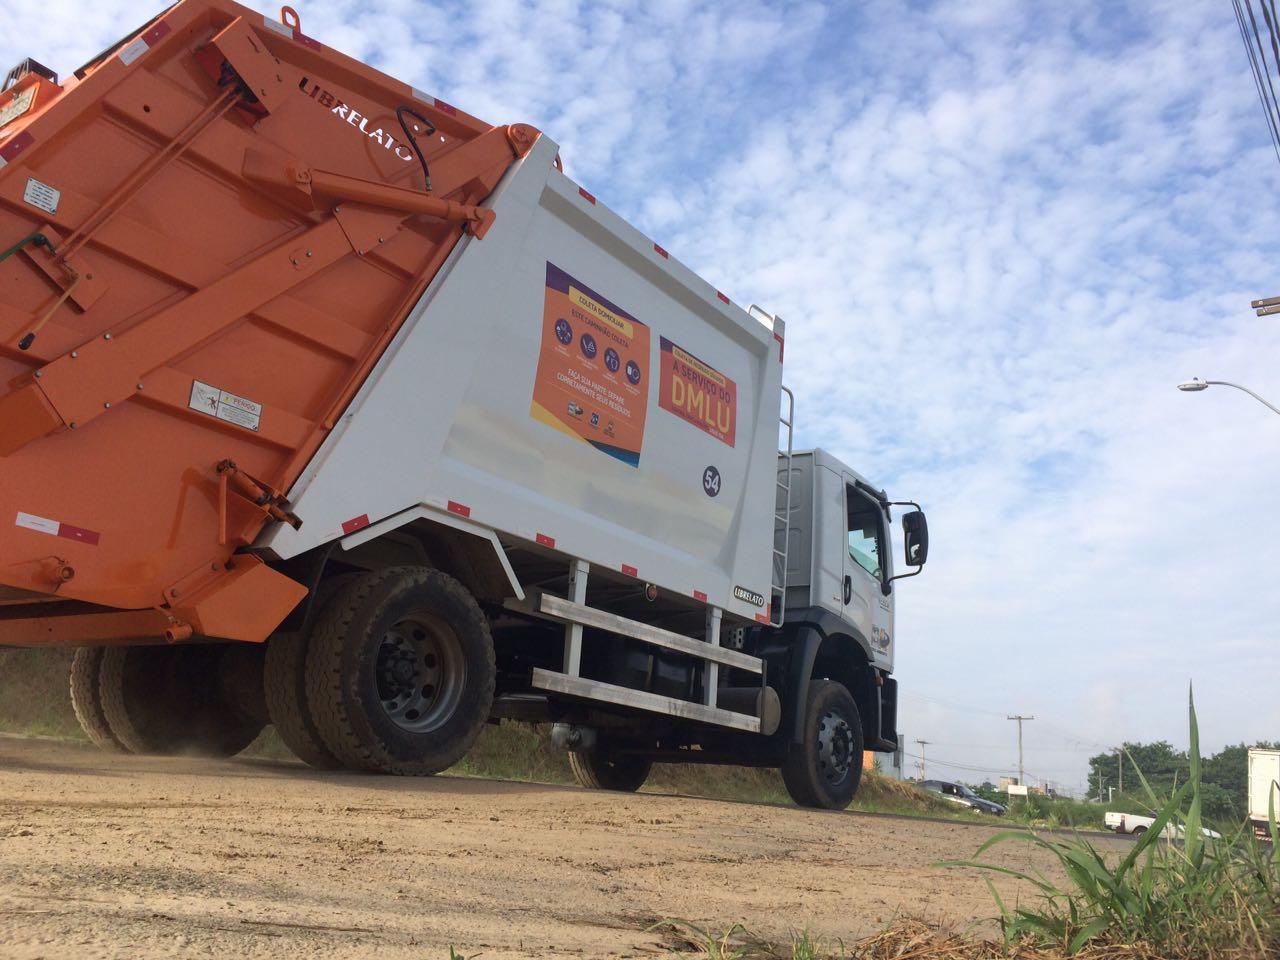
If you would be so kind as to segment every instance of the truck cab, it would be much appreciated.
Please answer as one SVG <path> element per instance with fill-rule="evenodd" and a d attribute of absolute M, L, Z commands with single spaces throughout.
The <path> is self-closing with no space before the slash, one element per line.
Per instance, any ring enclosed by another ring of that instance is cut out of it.
<path fill-rule="evenodd" d="M 857 643 L 870 666 L 888 673 L 893 669 L 894 594 L 890 504 L 885 494 L 827 451 L 816 449 L 795 453 L 790 460 L 791 507 L 788 512 L 784 620 L 811 623 L 827 634 L 846 634 Z"/>

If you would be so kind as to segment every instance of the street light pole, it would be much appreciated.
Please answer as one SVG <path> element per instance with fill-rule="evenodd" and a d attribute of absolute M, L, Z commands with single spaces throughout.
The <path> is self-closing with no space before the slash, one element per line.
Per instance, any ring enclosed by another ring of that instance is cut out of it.
<path fill-rule="evenodd" d="M 1250 389 L 1241 385 L 1225 381 L 1210 381 L 1197 378 L 1191 380 L 1178 385 L 1178 389 L 1184 392 L 1200 392 L 1212 385 L 1220 385 L 1232 387 L 1246 393 L 1275 413 L 1280 416 L 1280 409 L 1266 400 Z"/>

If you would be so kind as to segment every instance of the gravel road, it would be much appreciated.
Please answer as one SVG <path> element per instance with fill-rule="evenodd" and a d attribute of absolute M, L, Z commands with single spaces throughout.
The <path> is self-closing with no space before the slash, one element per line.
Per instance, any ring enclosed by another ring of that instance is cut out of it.
<path fill-rule="evenodd" d="M 905 915 L 962 926 L 990 917 L 994 908 L 978 873 L 933 868 L 938 859 L 969 856 L 991 832 L 985 826 L 844 814 L 652 794 L 623 795 L 536 784 L 443 777 L 417 780 L 316 772 L 286 761 L 123 758 L 58 741 L 0 737 L 0 958 L 187 957 L 291 958 L 306 957 L 447 958 L 449 946 L 488 958 L 662 956 L 659 938 L 645 929 L 662 918 L 683 918 L 723 929 L 738 921 L 761 935 L 780 936 L 808 924 L 826 937 L 852 939 Z M 1020 844 L 1003 849 L 1001 863 L 1053 870 L 1051 863 Z"/>

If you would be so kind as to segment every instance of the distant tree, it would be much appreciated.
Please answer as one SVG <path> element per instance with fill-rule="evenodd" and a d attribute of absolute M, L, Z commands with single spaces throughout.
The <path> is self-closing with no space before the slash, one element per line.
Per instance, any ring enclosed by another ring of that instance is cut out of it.
<path fill-rule="evenodd" d="M 1229 745 L 1202 761 L 1202 802 L 1205 815 L 1215 819 L 1234 820 L 1243 818 L 1247 804 L 1247 745 Z M 1186 752 L 1177 750 L 1164 740 L 1149 744 L 1126 743 L 1123 764 L 1124 794 L 1141 805 L 1147 802 L 1137 772 L 1139 768 L 1157 796 L 1167 796 L 1189 776 L 1189 758 Z M 1090 759 L 1089 791 L 1091 795 L 1108 799 L 1107 787 L 1119 787 L 1119 760 L 1114 752 L 1097 754 Z M 1260 747 L 1276 749 L 1276 744 L 1259 743 Z"/>

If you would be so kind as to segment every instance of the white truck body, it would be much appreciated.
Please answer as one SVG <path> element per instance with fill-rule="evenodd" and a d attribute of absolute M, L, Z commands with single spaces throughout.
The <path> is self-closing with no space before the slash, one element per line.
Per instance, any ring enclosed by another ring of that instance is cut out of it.
<path fill-rule="evenodd" d="M 260 544 L 284 559 L 339 537 L 356 545 L 423 514 L 521 538 L 705 602 L 746 621 L 769 621 L 784 329 L 780 321 L 742 310 L 554 168 L 558 145 L 544 135 L 486 202 L 497 214 L 496 226 L 481 240 L 466 237 L 437 276 L 323 447 L 288 495 L 302 528 L 276 526 Z M 630 448 L 607 452 L 609 423 L 630 420 Z M 552 326 L 567 319 L 569 343 L 554 340 Z M 573 301 L 551 289 L 552 276 L 567 281 Z M 606 337 L 621 321 L 615 357 Z M 584 333 L 595 339 L 594 357 L 583 351 Z"/>
<path fill-rule="evenodd" d="M 1263 839 L 1270 838 L 1269 821 L 1273 806 L 1276 817 L 1280 818 L 1280 750 L 1253 748 L 1248 750 L 1248 815 L 1256 834 Z"/>

